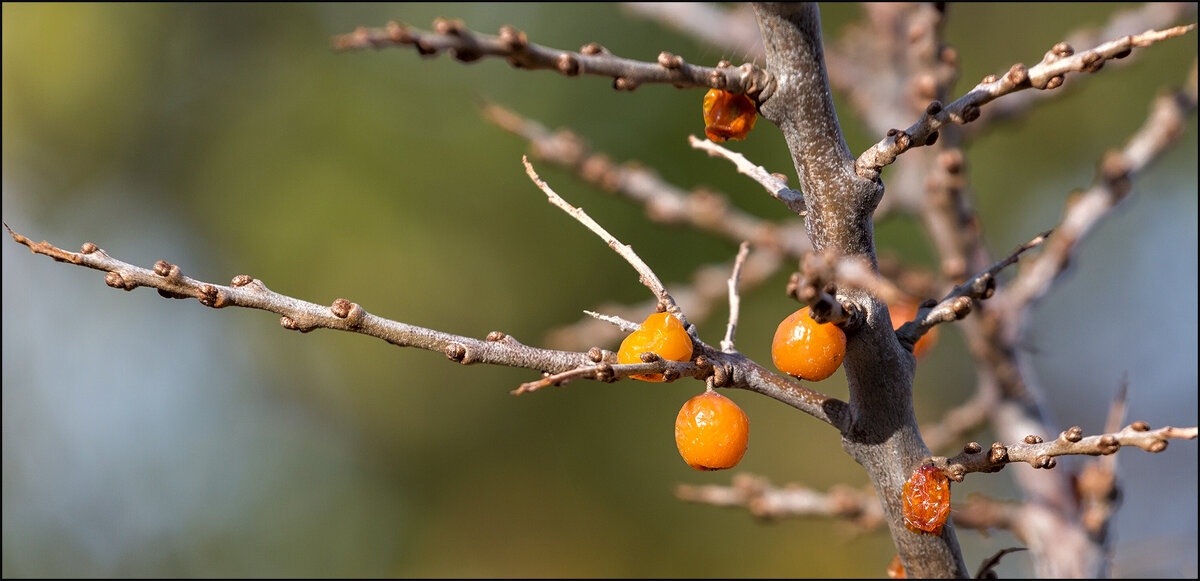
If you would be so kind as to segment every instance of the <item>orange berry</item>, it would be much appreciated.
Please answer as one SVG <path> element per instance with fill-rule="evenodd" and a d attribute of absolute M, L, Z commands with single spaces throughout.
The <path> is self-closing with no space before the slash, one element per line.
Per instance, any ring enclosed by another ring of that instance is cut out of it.
<path fill-rule="evenodd" d="M 886 570 L 887 575 L 889 579 L 906 579 L 906 574 L 901 557 L 897 554 L 891 560 Z"/>
<path fill-rule="evenodd" d="M 934 466 L 926 464 L 917 468 L 903 486 L 903 516 L 906 527 L 915 532 L 924 534 L 939 535 L 950 513 L 950 481 L 942 471 Z"/>
<path fill-rule="evenodd" d="M 728 139 L 743 140 L 754 127 L 758 115 L 755 102 L 743 94 L 730 93 L 719 89 L 711 89 L 705 96 L 703 102 L 703 117 L 706 125 L 705 134 L 712 142 L 722 142 Z"/>
<path fill-rule="evenodd" d="M 809 307 L 804 307 L 785 318 L 779 325 L 775 333 L 772 345 L 772 358 L 775 365 L 780 371 L 801 379 L 811 381 L 820 381 L 832 375 L 842 363 L 846 350 L 846 337 L 844 331 L 832 323 L 819 324 L 809 316 Z"/>
<path fill-rule="evenodd" d="M 684 461 L 693 469 L 707 471 L 732 468 L 740 462 L 748 447 L 749 421 L 743 410 L 729 398 L 710 390 L 694 397 L 685 402 L 677 416 L 675 424 L 675 437 L 678 450 Z"/>
<path fill-rule="evenodd" d="M 893 305 L 889 305 L 889 311 L 894 330 L 898 328 L 905 323 L 914 319 L 917 314 L 917 305 L 908 301 L 899 301 Z M 919 359 L 923 357 L 937 343 L 938 327 L 935 326 L 925 333 L 916 343 L 913 350 L 914 356 Z"/>
<path fill-rule="evenodd" d="M 631 364 L 642 363 L 641 354 L 647 352 L 655 353 L 664 359 L 676 361 L 689 361 L 693 353 L 692 340 L 680 321 L 666 312 L 651 314 L 642 324 L 640 329 L 631 333 L 622 342 L 618 351 L 618 363 L 623 364 Z M 631 378 L 654 382 L 664 382 L 662 374 L 631 375 Z"/>

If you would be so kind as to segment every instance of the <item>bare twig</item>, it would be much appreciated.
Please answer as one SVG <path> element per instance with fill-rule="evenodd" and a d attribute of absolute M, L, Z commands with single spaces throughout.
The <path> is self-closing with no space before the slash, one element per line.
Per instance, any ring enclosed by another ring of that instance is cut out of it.
<path fill-rule="evenodd" d="M 689 143 L 695 148 L 705 151 L 711 156 L 724 158 L 732 162 L 740 173 L 745 174 L 761 184 L 768 192 L 773 197 L 781 201 L 792 211 L 798 215 L 803 216 L 807 213 L 802 193 L 787 187 L 786 181 L 775 174 L 769 172 L 761 166 L 755 165 L 745 158 L 743 154 L 732 151 L 718 144 L 706 139 L 702 139 L 689 135 Z"/>
<path fill-rule="evenodd" d="M 722 352 L 734 352 L 734 337 L 740 314 L 740 296 L 738 292 L 738 284 L 742 267 L 746 260 L 749 250 L 748 242 L 742 242 L 734 262 L 734 266 L 728 282 L 730 311 L 725 337 L 720 344 Z"/>
<path fill-rule="evenodd" d="M 872 488 L 856 489 L 844 486 L 836 486 L 825 492 L 798 485 L 790 485 L 781 488 L 771 485 L 767 479 L 749 474 L 735 475 L 730 486 L 708 485 L 703 486 L 679 485 L 675 490 L 676 497 L 689 502 L 726 507 L 744 507 L 757 517 L 765 519 L 775 519 L 813 516 L 834 518 L 851 522 L 866 530 L 878 528 L 884 521 L 881 507 Z"/>
<path fill-rule="evenodd" d="M 974 577 L 977 579 L 991 578 L 995 577 L 994 569 L 1003 557 L 1010 553 L 1029 550 L 1023 547 L 1004 548 L 982 562 Z"/>
<path fill-rule="evenodd" d="M 335 36 L 332 41 L 335 50 L 343 51 L 394 46 L 413 46 L 421 56 L 434 56 L 444 51 L 461 62 L 473 62 L 486 57 L 502 57 L 516 68 L 532 70 L 555 70 L 566 76 L 591 75 L 613 78 L 613 88 L 622 91 L 631 91 L 644 84 L 667 84 L 682 88 L 716 88 L 735 93 L 744 93 L 757 101 L 764 101 L 770 97 L 775 83 L 766 71 L 749 62 L 734 68 L 725 61 L 715 68 L 689 64 L 677 55 L 662 51 L 656 62 L 645 62 L 615 56 L 599 44 L 590 43 L 577 52 L 554 49 L 529 42 L 525 33 L 510 26 L 502 26 L 498 36 L 485 35 L 468 29 L 461 21 L 442 18 L 435 20 L 432 32 L 422 31 L 398 22 L 389 22 L 385 28 L 360 27 L 351 33 Z"/>
<path fill-rule="evenodd" d="M 1031 88 L 1047 90 L 1061 86 L 1066 74 L 1076 72 L 1096 72 L 1110 59 L 1123 58 L 1135 48 L 1145 47 L 1159 41 L 1185 34 L 1195 28 L 1195 24 L 1159 30 L 1152 30 L 1138 35 L 1122 37 L 1102 44 L 1088 51 L 1077 53 L 1065 42 L 1055 45 L 1037 66 L 1028 69 L 1022 64 L 1013 65 L 1003 77 L 989 76 L 964 96 L 946 106 L 936 100 L 927 107 L 921 119 L 905 130 L 890 130 L 888 137 L 873 146 L 858 157 L 855 167 L 858 174 L 867 179 L 876 179 L 883 168 L 895 161 L 898 156 L 912 147 L 930 144 L 935 141 L 938 129 L 949 123 L 966 124 L 979 118 L 982 106 L 1004 95 Z"/>
<path fill-rule="evenodd" d="M 615 163 L 607 155 L 593 151 L 586 141 L 567 129 L 551 130 L 535 121 L 496 104 L 483 104 L 482 115 L 500 127 L 529 141 L 532 155 L 575 171 L 581 178 L 642 205 L 650 219 L 665 224 L 685 223 L 731 240 L 748 242 L 758 249 L 745 263 L 739 283 L 743 291 L 755 288 L 782 266 L 782 254 L 799 257 L 812 248 L 801 221 L 797 219 L 779 223 L 764 220 L 740 210 L 719 193 L 699 189 L 689 192 L 665 181 L 653 170 L 634 162 Z M 673 293 L 677 303 L 693 323 L 703 321 L 713 309 L 716 301 L 724 297 L 729 264 L 702 267 L 692 277 L 689 286 L 677 289 Z M 554 330 L 547 336 L 547 343 L 565 349 L 585 349 L 591 345 L 611 343 L 617 339 L 619 330 L 586 317 L 575 324 Z M 636 304 L 627 306 L 603 305 L 600 310 L 634 319 L 655 305 Z"/>
<path fill-rule="evenodd" d="M 623 332 L 632 332 L 641 328 L 641 325 L 618 316 L 601 314 L 593 311 L 585 310 L 584 312 L 595 319 L 610 323 Z"/>
<path fill-rule="evenodd" d="M 685 328 L 690 327 L 687 319 L 651 268 L 634 252 L 631 246 L 623 244 L 596 222 L 582 209 L 570 205 L 540 178 L 525 155 L 522 160 L 528 176 L 547 196 L 550 202 L 566 212 L 597 235 L 632 266 L 638 272 L 640 282 L 652 291 L 661 305 L 681 322 Z"/>
<path fill-rule="evenodd" d="M 565 128 L 551 130 L 539 123 L 498 105 L 486 104 L 481 108 L 484 118 L 502 128 L 529 141 L 532 156 L 572 170 L 584 180 L 610 192 L 617 193 L 643 206 L 649 219 L 666 224 L 689 224 L 700 230 L 713 233 L 733 242 L 748 241 L 757 248 L 777 248 L 797 258 L 813 248 L 804 231 L 803 222 L 795 219 L 785 222 L 768 221 L 743 211 L 730 203 L 725 195 L 705 189 L 697 189 L 690 192 L 664 180 L 653 170 L 635 161 L 615 162 L 605 153 L 594 151 L 585 139 Z M 784 181 L 772 177 L 779 187 L 786 188 Z"/>
<path fill-rule="evenodd" d="M 720 301 L 727 298 L 727 279 L 733 264 L 727 262 L 702 266 L 695 271 L 686 285 L 674 287 L 672 295 L 693 324 L 698 324 L 708 318 L 715 310 Z M 552 330 L 546 337 L 546 344 L 555 348 L 570 350 L 582 350 L 594 345 L 607 345 L 615 343 L 620 337 L 622 331 L 613 325 L 605 324 L 593 317 L 585 317 L 575 323 Z M 782 267 L 784 260 L 777 249 L 756 247 L 756 251 L 748 256 L 741 270 L 740 285 L 742 292 L 759 286 Z M 604 304 L 597 307 L 599 311 L 631 319 L 643 317 L 645 313 L 656 308 L 655 301 L 628 305 Z"/>
<path fill-rule="evenodd" d="M 974 277 L 953 289 L 940 301 L 932 305 L 924 306 L 919 310 L 917 319 L 904 324 L 896 331 L 897 337 L 903 344 L 911 346 L 927 332 L 938 324 L 962 319 L 970 313 L 974 301 L 991 298 L 996 288 L 996 277 L 1001 270 L 1017 262 L 1023 253 L 1043 243 L 1052 231 L 1046 231 L 1020 246 L 1007 256 Z"/>
<path fill-rule="evenodd" d="M 1026 463 L 1036 468 L 1053 469 L 1057 463 L 1054 457 L 1068 455 L 1087 455 L 1096 456 L 1113 454 L 1123 447 L 1131 446 L 1155 453 L 1165 450 L 1170 439 L 1197 439 L 1198 427 L 1178 428 L 1168 426 L 1152 430 L 1146 422 L 1137 421 L 1116 432 L 1089 436 L 1084 436 L 1081 428 L 1076 426 L 1062 432 L 1055 440 L 1045 441 L 1038 435 L 1027 435 L 1022 442 L 1007 445 L 997 442 L 987 449 L 974 442 L 965 446 L 960 454 L 951 458 L 937 456 L 930 458 L 933 464 L 943 470 L 951 480 L 961 482 L 966 474 L 974 472 L 996 472 L 1008 464 L 1016 462 Z"/>
<path fill-rule="evenodd" d="M 595 364 L 585 353 L 542 349 L 526 346 L 504 333 L 492 332 L 483 340 L 450 334 L 387 319 L 368 313 L 359 305 L 342 298 L 335 300 L 331 306 L 315 304 L 271 291 L 259 280 L 246 275 L 235 276 L 229 286 L 208 283 L 185 276 L 178 266 L 161 260 L 151 269 L 144 269 L 114 258 L 94 244 L 86 242 L 78 254 L 63 250 L 45 241 L 36 243 L 9 228 L 9 232 L 15 241 L 28 247 L 36 254 L 46 255 L 57 260 L 106 272 L 105 281 L 108 286 L 129 291 L 141 286 L 159 289 L 159 294 L 167 298 L 197 298 L 202 305 L 214 308 L 241 307 L 263 310 L 280 315 L 280 324 L 286 329 L 306 332 L 323 328 L 370 335 L 398 346 L 414 347 L 444 353 L 450 359 L 463 364 L 483 363 L 543 370 L 557 373 Z M 601 351 L 599 358 L 604 361 L 616 362 L 615 352 Z"/>
<path fill-rule="evenodd" d="M 1153 29 L 1161 29 L 1188 19 L 1194 18 L 1197 10 L 1196 2 L 1146 2 L 1113 13 L 1101 28 L 1087 27 L 1063 35 L 1065 40 L 1070 46 L 1094 46 L 1109 39 Z M 1032 105 L 1052 94 L 1042 91 L 1024 91 L 991 103 L 986 117 L 965 127 L 968 137 L 975 135 L 998 122 L 1009 121 L 1030 110 Z M 1139 51 L 1113 65 L 1126 66 L 1137 60 L 1143 54 Z M 1074 83 L 1064 86 L 1063 92 L 1082 85 Z"/>
<path fill-rule="evenodd" d="M 1197 109 L 1197 89 L 1196 64 L 1194 60 L 1187 85 L 1176 92 L 1161 95 L 1156 99 L 1149 116 L 1141 128 L 1133 135 L 1122 149 L 1108 152 L 1101 163 L 1093 184 L 1087 191 L 1070 199 L 1061 222 L 1056 228 L 1056 240 L 1046 246 L 1045 251 L 1006 288 L 1005 297 L 1012 309 L 1025 308 L 1049 289 L 1052 283 L 1064 270 L 1075 247 L 1110 210 L 1128 194 L 1132 186 L 1131 180 L 1181 135 L 1186 119 Z"/>

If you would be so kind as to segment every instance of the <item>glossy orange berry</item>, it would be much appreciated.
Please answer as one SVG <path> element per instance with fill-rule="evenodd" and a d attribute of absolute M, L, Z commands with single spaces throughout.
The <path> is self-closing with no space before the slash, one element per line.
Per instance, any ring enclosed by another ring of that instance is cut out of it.
<path fill-rule="evenodd" d="M 686 401 L 677 416 L 675 424 L 675 437 L 679 453 L 689 466 L 697 470 L 708 471 L 732 468 L 740 462 L 748 447 L 749 421 L 743 410 L 730 399 L 711 389 Z"/>
<path fill-rule="evenodd" d="M 897 554 L 891 560 L 886 570 L 886 573 L 889 579 L 906 579 L 906 574 L 901 557 Z"/>
<path fill-rule="evenodd" d="M 903 486 L 903 516 L 906 527 L 915 532 L 924 534 L 939 535 L 950 513 L 950 481 L 942 471 L 934 466 L 927 464 L 917 468 Z"/>
<path fill-rule="evenodd" d="M 779 370 L 800 379 L 811 381 L 820 381 L 832 375 L 842 363 L 846 350 L 846 337 L 844 331 L 832 323 L 819 324 L 809 316 L 809 307 L 804 307 L 785 318 L 777 327 L 772 344 L 772 360 Z"/>
<path fill-rule="evenodd" d="M 693 351 L 691 338 L 678 319 L 666 312 L 651 314 L 642 324 L 640 329 L 631 333 L 622 342 L 618 351 L 618 362 L 622 364 L 642 363 L 641 353 L 653 352 L 664 359 L 676 361 L 689 361 Z M 632 378 L 646 381 L 659 382 L 664 381 L 662 374 L 631 375 Z"/>
<path fill-rule="evenodd" d="M 916 304 L 908 301 L 898 301 L 893 305 L 889 305 L 889 312 L 894 330 L 916 317 L 918 308 Z M 916 358 L 920 359 L 936 345 L 938 338 L 938 327 L 932 327 L 914 345 L 913 353 Z"/>
<path fill-rule="evenodd" d="M 712 142 L 723 142 L 729 139 L 743 140 L 754 127 L 757 116 L 756 104 L 747 95 L 731 93 L 718 89 L 710 89 L 703 99 L 703 117 L 706 125 L 705 134 Z"/>

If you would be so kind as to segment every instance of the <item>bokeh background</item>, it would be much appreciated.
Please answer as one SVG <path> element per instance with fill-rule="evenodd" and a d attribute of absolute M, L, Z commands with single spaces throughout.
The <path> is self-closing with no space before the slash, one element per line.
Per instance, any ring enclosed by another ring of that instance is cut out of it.
<path fill-rule="evenodd" d="M 894 551 L 886 531 L 866 532 L 818 519 L 762 523 L 744 511 L 685 504 L 671 496 L 676 483 L 729 483 L 731 472 L 696 473 L 679 460 L 670 434 L 677 409 L 700 384 L 580 383 L 517 398 L 508 394 L 533 371 L 450 364 L 444 356 L 340 332 L 288 333 L 270 313 L 159 299 L 153 291 L 114 292 L 97 272 L 53 263 L 9 241 L 3 248 L 3 576 L 8 577 L 216 576 L 579 577 L 879 577 Z M 655 85 L 617 94 L 607 80 L 514 70 L 498 59 L 463 65 L 445 56 L 424 60 L 407 48 L 336 54 L 330 36 L 396 19 L 427 29 L 436 16 L 458 17 L 484 33 L 512 23 L 540 44 L 573 49 L 595 40 L 622 56 L 651 60 L 663 49 L 700 64 L 743 60 L 609 4 L 3 4 L 3 220 L 18 232 L 71 250 L 90 240 L 123 260 L 147 267 L 164 258 L 191 276 L 220 284 L 243 272 L 286 294 L 325 305 L 342 296 L 378 315 L 472 337 L 500 329 L 531 345 L 605 301 L 637 302 L 649 298 L 626 263 L 552 205 L 523 175 L 525 143 L 480 119 L 479 100 L 495 101 L 552 127 L 570 127 L 618 160 L 641 160 L 681 187 L 710 186 L 761 217 L 782 218 L 785 210 L 725 164 L 688 148 L 685 137 L 701 134 L 700 93 Z M 1056 421 L 1098 432 L 1119 384 L 1128 379 L 1130 419 L 1180 426 L 1197 423 L 1197 152 L 1194 116 L 1180 144 L 1136 181 L 1133 195 L 1087 239 L 1065 280 L 1040 303 L 1028 339 Z M 1044 103 L 1019 122 L 990 130 L 968 150 L 981 218 L 994 252 L 1003 253 L 1057 222 L 1069 192 L 1088 185 L 1097 159 L 1139 127 L 1158 88 L 1181 83 L 1197 51 L 1196 32 L 1149 48 L 1140 59 L 1066 81 L 1076 89 Z M 1125 501 L 1114 522 L 1115 575 L 1196 577 L 1197 571 L 1197 443 L 1183 441 L 1156 455 L 1126 450 L 1117 459 Z M 964 5 L 953 5 L 946 33 L 965 69 L 959 92 L 1018 61 L 1032 63 L 1073 29 L 1102 25 L 1119 5 Z M 867 482 L 828 427 L 756 393 L 731 393 L 753 420 L 752 448 L 737 470 L 821 488 Z M 698 266 L 731 259 L 736 243 L 648 222 L 641 210 L 542 163 L 542 177 L 640 253 L 671 288 Z M 918 416 L 927 422 L 970 396 L 975 377 L 960 335 L 951 325 L 917 374 Z M 775 323 L 796 307 L 783 294 L 787 271 L 744 296 L 738 348 L 764 361 Z M 930 264 L 930 248 L 912 219 L 897 217 L 879 224 L 879 247 L 916 264 Z M 750 139 L 732 146 L 772 170 L 793 173 L 779 130 L 762 122 Z M 970 567 L 1017 541 L 1007 534 L 959 531 Z M 955 493 L 1014 494 L 1007 472 L 1031 468 L 1017 465 L 994 476 L 969 478 Z M 838 4 L 822 7 L 827 40 L 860 14 L 858 6 Z M 875 142 L 841 105 L 852 151 Z M 1005 577 L 1031 574 L 1028 556 L 1017 553 L 998 568 Z M 700 331 L 713 344 L 723 334 L 723 310 Z M 845 396 L 841 373 L 818 387 Z"/>

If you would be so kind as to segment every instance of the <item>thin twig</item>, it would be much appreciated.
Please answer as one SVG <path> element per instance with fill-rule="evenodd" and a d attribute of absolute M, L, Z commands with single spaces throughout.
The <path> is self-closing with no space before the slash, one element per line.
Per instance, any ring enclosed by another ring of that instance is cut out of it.
<path fill-rule="evenodd" d="M 259 280 L 243 274 L 233 278 L 229 286 L 210 283 L 185 276 L 179 266 L 160 260 L 150 269 L 145 269 L 114 258 L 91 242 L 83 244 L 80 253 L 65 251 L 45 241 L 36 243 L 5 225 L 14 240 L 28 247 L 34 253 L 48 256 L 56 260 L 106 272 L 105 281 L 108 286 L 128 291 L 141 287 L 156 288 L 162 297 L 178 299 L 197 298 L 202 305 L 214 308 L 241 307 L 268 311 L 280 315 L 280 324 L 286 329 L 307 332 L 322 328 L 358 333 L 375 337 L 398 346 L 413 347 L 444 353 L 449 359 L 465 364 L 483 363 L 550 371 L 556 373 L 595 363 L 586 353 L 541 349 L 524 345 L 502 332 L 492 332 L 483 340 L 446 333 L 387 319 L 369 313 L 357 304 L 341 297 L 329 305 L 315 304 L 271 291 Z M 599 351 L 600 360 L 616 362 L 615 352 Z"/>
<path fill-rule="evenodd" d="M 764 70 L 749 62 L 735 68 L 723 60 L 717 67 L 696 66 L 686 62 L 677 55 L 662 51 L 654 63 L 618 57 L 599 44 L 589 43 L 576 52 L 556 49 L 529 42 L 525 33 L 511 26 L 502 26 L 497 37 L 469 30 L 460 20 L 438 18 L 434 23 L 432 32 L 419 30 L 399 22 L 389 22 L 385 28 L 360 27 L 351 33 L 334 36 L 332 43 L 335 50 L 345 51 L 396 46 L 413 46 L 421 56 L 434 56 L 445 51 L 458 61 L 469 63 L 487 57 L 505 58 L 514 68 L 533 70 L 555 70 L 566 76 L 592 75 L 612 78 L 614 90 L 631 91 L 644 84 L 667 84 L 682 88 L 715 88 L 737 93 L 744 93 L 756 100 L 768 100 L 774 88 L 773 78 Z"/>
<path fill-rule="evenodd" d="M 953 289 L 940 301 L 933 305 L 920 308 L 916 319 L 906 323 L 896 330 L 897 338 L 904 344 L 913 344 L 937 324 L 960 320 L 971 312 L 974 301 L 992 298 L 996 288 L 996 276 L 1005 268 L 1018 262 L 1023 253 L 1042 244 L 1048 238 L 1052 231 L 1046 231 L 1018 247 L 1006 257 L 998 261 L 982 272 Z"/>
<path fill-rule="evenodd" d="M 631 246 L 622 243 L 589 216 L 583 209 L 572 206 L 562 198 L 540 178 L 526 156 L 522 156 L 522 161 L 530 178 L 547 196 L 550 202 L 566 212 L 601 238 L 605 243 L 622 257 L 638 272 L 640 282 L 652 292 L 666 311 L 677 317 L 686 329 L 689 325 L 687 319 L 651 268 L 634 252 Z"/>
<path fill-rule="evenodd" d="M 1163 40 L 1185 34 L 1196 28 L 1194 24 L 1159 30 L 1153 30 L 1137 35 L 1122 37 L 1102 44 L 1090 50 L 1078 53 L 1066 43 L 1060 43 L 1047 53 L 1039 64 L 1029 69 L 1019 62 L 1001 77 L 990 75 L 965 95 L 947 106 L 935 101 L 927 107 L 921 119 L 905 130 L 890 130 L 887 137 L 870 148 L 858 157 L 855 166 L 858 175 L 866 179 L 878 179 L 881 169 L 895 162 L 898 156 L 913 147 L 931 144 L 937 140 L 937 131 L 943 126 L 951 123 L 966 124 L 979 118 L 982 106 L 1002 96 L 1026 89 L 1035 88 L 1045 90 L 1060 87 L 1066 74 L 1076 72 L 1092 73 L 1100 70 L 1106 60 L 1126 57 L 1133 48 L 1142 48 Z"/>
<path fill-rule="evenodd" d="M 632 332 L 640 329 L 641 325 L 618 316 L 612 315 L 607 315 L 584 309 L 584 313 L 598 320 L 606 322 L 615 326 L 623 332 Z"/>
<path fill-rule="evenodd" d="M 586 139 L 567 128 L 550 129 L 538 122 L 499 105 L 486 102 L 481 108 L 482 117 L 506 131 L 521 137 L 529 142 L 531 156 L 571 170 L 583 180 L 641 205 L 649 219 L 667 225 L 687 224 L 699 230 L 712 233 L 736 243 L 746 240 L 759 248 L 776 247 L 797 258 L 812 248 L 801 220 L 769 221 L 744 211 L 729 202 L 727 195 L 705 188 L 695 188 L 690 191 L 665 180 L 648 165 L 634 160 L 620 162 L 603 152 L 595 151 Z M 786 187 L 786 183 L 773 177 L 779 187 Z"/>
<path fill-rule="evenodd" d="M 765 478 L 748 474 L 739 474 L 734 477 L 730 486 L 712 485 L 680 485 L 675 488 L 675 496 L 684 501 L 723 507 L 745 507 L 756 517 L 769 520 L 800 517 L 829 517 L 851 522 L 865 530 L 872 530 L 884 524 L 882 509 L 873 489 L 856 489 L 845 486 L 836 486 L 825 492 L 799 485 L 774 486 Z"/>
<path fill-rule="evenodd" d="M 1133 178 L 1181 136 L 1187 119 L 1197 108 L 1197 66 L 1194 60 L 1186 85 L 1180 90 L 1158 96 L 1145 122 L 1120 150 L 1109 151 L 1102 159 L 1092 185 L 1087 191 L 1070 199 L 1062 220 L 1056 228 L 1056 238 L 1037 259 L 1005 288 L 1005 298 L 1011 309 L 1018 310 L 1025 308 L 1049 290 L 1053 281 L 1063 272 L 1076 246 L 1131 190 Z"/>
<path fill-rule="evenodd" d="M 738 284 L 741 270 L 749 251 L 749 243 L 744 241 L 739 245 L 739 250 L 734 262 L 734 266 L 728 282 L 730 312 L 725 336 L 720 345 L 723 352 L 734 352 L 734 337 L 739 318 L 740 306 L 740 296 L 738 292 Z"/>
<path fill-rule="evenodd" d="M 732 162 L 740 173 L 745 174 L 761 184 L 771 196 L 781 201 L 791 210 L 798 215 L 802 216 L 806 215 L 807 210 L 802 193 L 788 187 L 785 180 L 767 171 L 764 167 L 753 164 L 743 154 L 732 151 L 718 144 L 706 139 L 702 139 L 689 135 L 688 139 L 692 147 L 706 152 L 713 157 L 722 157 Z"/>
<path fill-rule="evenodd" d="M 1084 436 L 1081 428 L 1077 426 L 1061 432 L 1057 438 L 1046 442 L 1038 435 L 1027 435 L 1022 442 L 1005 445 L 999 442 L 994 443 L 989 449 L 973 442 L 965 446 L 960 454 L 951 458 L 936 456 L 929 459 L 933 464 L 944 471 L 951 480 L 961 482 L 966 474 L 974 472 L 988 473 L 997 471 L 1011 463 L 1026 463 L 1036 468 L 1050 469 L 1057 465 L 1055 457 L 1069 455 L 1084 455 L 1097 456 L 1113 454 L 1123 447 L 1136 447 L 1149 452 L 1157 453 L 1166 449 L 1170 439 L 1197 439 L 1198 427 L 1179 428 L 1168 426 L 1152 430 L 1146 422 L 1137 421 L 1116 432 L 1088 436 Z"/>

